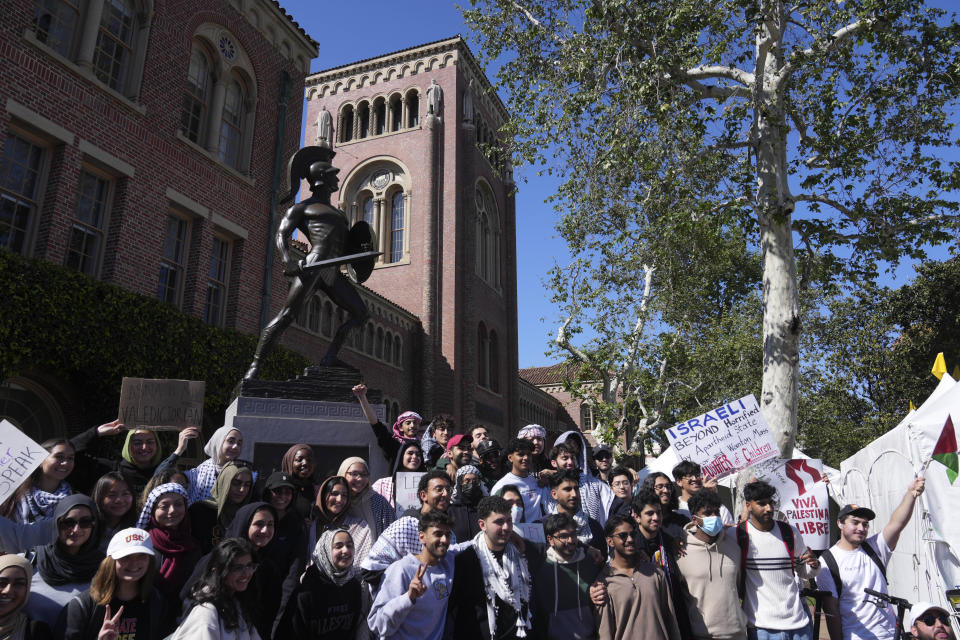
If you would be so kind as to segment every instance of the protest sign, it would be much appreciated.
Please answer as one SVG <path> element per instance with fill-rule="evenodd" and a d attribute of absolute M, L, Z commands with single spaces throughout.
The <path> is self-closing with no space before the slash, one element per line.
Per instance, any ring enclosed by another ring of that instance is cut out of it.
<path fill-rule="evenodd" d="M 43 461 L 48 455 L 47 451 L 23 433 L 7 420 L 0 420 L 0 503 L 6 500 L 29 476 Z"/>
<path fill-rule="evenodd" d="M 123 425 L 129 429 L 172 430 L 181 430 L 189 426 L 201 426 L 206 382 L 168 379 L 145 379 L 124 377 L 122 381 L 120 403 L 118 417 Z"/>
<path fill-rule="evenodd" d="M 537 543 L 546 543 L 544 531 L 542 523 L 514 523 L 514 529 L 520 536 L 526 540 Z"/>
<path fill-rule="evenodd" d="M 829 500 L 827 486 L 823 481 L 823 468 L 821 459 L 794 459 L 790 460 L 774 459 L 757 466 L 753 471 L 755 476 L 769 483 L 777 490 L 779 498 L 779 509 L 786 517 L 789 523 L 797 527 L 808 547 L 815 550 L 824 550 L 829 548 Z"/>
<path fill-rule="evenodd" d="M 755 398 L 752 394 L 681 423 L 666 430 L 668 439 L 681 460 L 689 460 L 700 464 L 704 473 L 715 478 L 720 478 L 779 455 L 779 449 L 761 413 Z"/>
<path fill-rule="evenodd" d="M 421 477 L 426 474 L 423 472 L 397 472 L 395 480 L 396 512 L 399 518 L 408 508 L 414 508 L 419 509 L 421 506 L 418 493 L 418 488 Z"/>

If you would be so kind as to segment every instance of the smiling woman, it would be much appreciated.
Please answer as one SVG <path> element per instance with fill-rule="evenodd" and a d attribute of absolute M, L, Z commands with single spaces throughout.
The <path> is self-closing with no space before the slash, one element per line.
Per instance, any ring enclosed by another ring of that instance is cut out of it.
<path fill-rule="evenodd" d="M 0 507 L 0 514 L 16 522 L 29 523 L 50 518 L 59 502 L 71 495 L 72 489 L 66 479 L 74 469 L 75 450 L 71 443 L 65 439 L 46 440 L 41 446 L 49 453 L 42 463 L 20 487 Z"/>
<path fill-rule="evenodd" d="M 23 556 L 12 554 L 0 556 L 0 628 L 13 630 L 10 637 L 21 637 L 25 640 L 52 640 L 53 636 L 48 625 L 44 622 L 31 620 L 22 610 L 30 593 L 32 570 L 30 563 Z"/>

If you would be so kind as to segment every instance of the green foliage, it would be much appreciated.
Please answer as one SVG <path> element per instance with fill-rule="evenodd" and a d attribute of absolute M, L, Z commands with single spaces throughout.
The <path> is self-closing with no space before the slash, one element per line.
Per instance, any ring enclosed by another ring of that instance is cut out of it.
<path fill-rule="evenodd" d="M 71 427 L 84 428 L 116 418 L 122 377 L 133 377 L 205 380 L 204 427 L 220 427 L 232 392 L 250 363 L 258 337 L 211 326 L 185 315 L 171 305 L 106 284 L 39 259 L 25 259 L 8 251 L 0 251 L 0 297 L 4 302 L 0 322 L 0 380 L 21 373 L 41 371 L 53 374 L 75 390 L 83 423 Z M 309 363 L 305 358 L 286 349 L 278 349 L 267 359 L 261 376 L 265 379 L 285 379 L 298 373 Z"/>
<path fill-rule="evenodd" d="M 960 359 L 960 257 L 945 262 L 921 264 L 912 283 L 895 290 L 867 285 L 846 295 L 837 294 L 822 308 L 812 313 L 805 340 L 806 363 L 803 369 L 801 381 L 799 446 L 808 454 L 836 467 L 845 459 L 894 426 L 906 415 L 910 401 L 919 406 L 935 388 L 937 381 L 930 371 L 938 352 L 945 353 L 949 372 Z"/>

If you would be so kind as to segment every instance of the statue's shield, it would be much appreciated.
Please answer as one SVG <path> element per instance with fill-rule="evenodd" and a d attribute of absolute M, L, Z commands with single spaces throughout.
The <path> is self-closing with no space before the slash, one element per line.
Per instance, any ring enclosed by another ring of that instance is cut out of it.
<path fill-rule="evenodd" d="M 344 255 L 367 253 L 377 251 L 377 240 L 375 230 L 365 221 L 361 221 L 355 223 L 348 233 L 344 247 Z M 372 273 L 377 259 L 378 254 L 368 256 L 352 261 L 348 266 L 348 274 L 354 282 L 362 283 L 366 281 Z"/>

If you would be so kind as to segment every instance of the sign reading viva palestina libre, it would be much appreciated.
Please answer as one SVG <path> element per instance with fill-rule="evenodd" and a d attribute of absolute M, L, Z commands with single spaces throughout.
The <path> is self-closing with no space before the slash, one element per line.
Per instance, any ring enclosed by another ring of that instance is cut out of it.
<path fill-rule="evenodd" d="M 703 472 L 715 478 L 720 478 L 779 455 L 777 444 L 764 419 L 755 397 L 751 394 L 686 421 L 666 430 L 667 437 L 680 459 L 693 461 L 701 465 Z"/>

